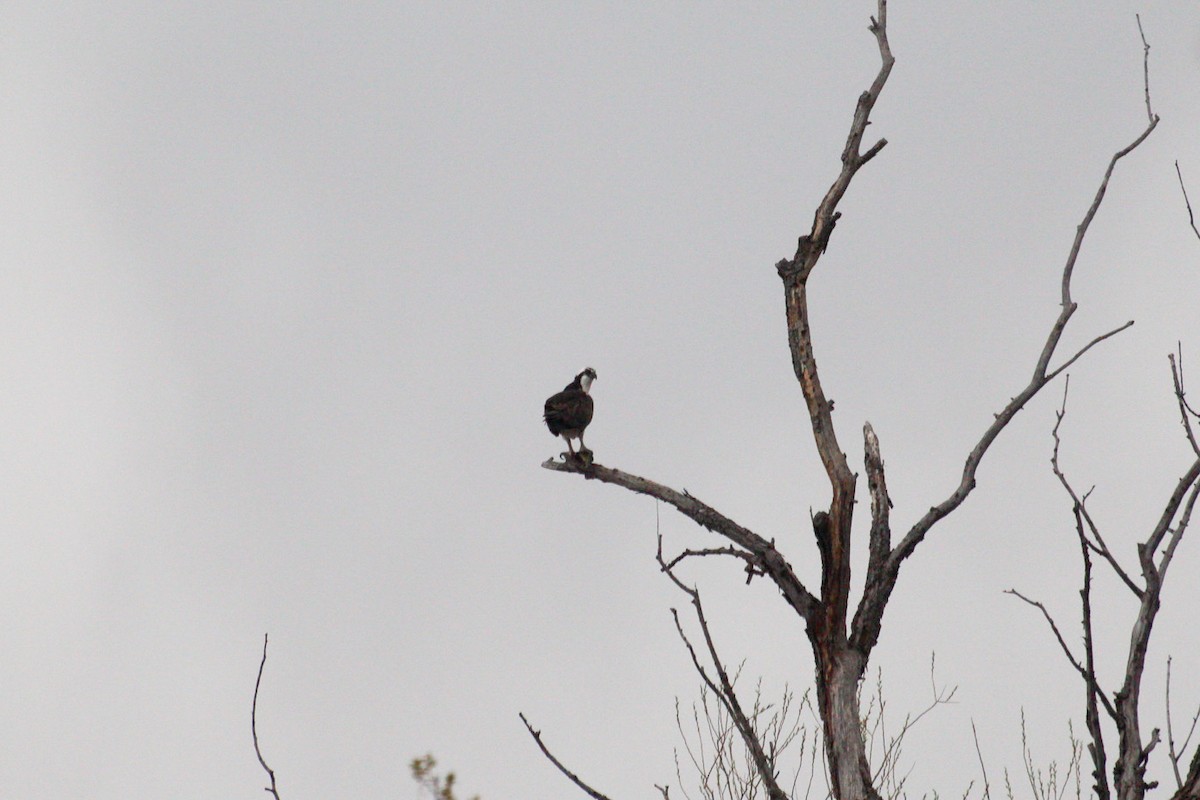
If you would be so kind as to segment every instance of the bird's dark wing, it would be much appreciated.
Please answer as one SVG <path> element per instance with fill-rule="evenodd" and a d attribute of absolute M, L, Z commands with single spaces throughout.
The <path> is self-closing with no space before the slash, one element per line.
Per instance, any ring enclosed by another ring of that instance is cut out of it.
<path fill-rule="evenodd" d="M 590 423 L 593 413 L 593 402 L 591 396 L 579 389 L 570 388 L 547 399 L 544 408 L 544 419 L 551 433 L 556 436 L 565 431 L 580 432 Z"/>

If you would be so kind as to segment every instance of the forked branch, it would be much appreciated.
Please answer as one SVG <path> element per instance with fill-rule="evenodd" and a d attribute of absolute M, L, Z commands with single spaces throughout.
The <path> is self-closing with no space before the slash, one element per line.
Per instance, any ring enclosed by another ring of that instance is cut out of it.
<path fill-rule="evenodd" d="M 1004 592 L 1011 595 L 1040 610 L 1068 661 L 1075 670 L 1088 684 L 1096 687 L 1099 696 L 1102 700 L 1107 711 L 1115 718 L 1115 710 L 1104 694 L 1095 682 L 1095 677 L 1083 666 L 1072 652 L 1056 623 L 1043 603 L 1032 599 L 1013 589 L 1009 589 Z"/>
<path fill-rule="evenodd" d="M 555 471 L 579 474 L 587 478 L 623 487 L 631 491 L 653 497 L 670 505 L 703 527 L 726 538 L 748 555 L 739 555 L 758 572 L 771 578 L 776 584 L 792 607 L 807 621 L 815 615 L 819 602 L 802 584 L 787 561 L 771 542 L 733 521 L 685 491 L 681 492 L 645 478 L 598 464 L 577 459 L 561 460 L 549 459 L 542 464 L 543 468 Z"/>
<path fill-rule="evenodd" d="M 1068 480 L 1060 465 L 1059 459 L 1061 440 L 1059 432 L 1066 415 L 1066 405 L 1069 389 L 1069 374 L 1064 383 L 1064 387 L 1062 404 L 1056 414 L 1056 421 L 1051 433 L 1054 443 L 1051 461 L 1052 471 L 1073 502 L 1081 541 L 1086 548 L 1099 554 L 1107 561 L 1117 575 L 1136 597 L 1142 598 L 1143 590 L 1135 584 L 1111 552 L 1086 507 L 1087 494 L 1080 498 Z M 1082 526 L 1085 522 L 1091 534 L 1090 540 L 1085 534 Z M 1085 565 L 1090 575 L 1090 562 Z"/>
<path fill-rule="evenodd" d="M 662 540 L 660 535 L 658 541 L 657 560 L 661 569 L 679 589 L 688 595 L 704 638 L 710 661 L 717 675 L 717 682 L 712 679 L 701 662 L 696 651 L 684 631 L 677 610 L 671 609 L 677 631 L 691 657 L 693 665 L 705 684 L 719 699 L 739 733 L 759 776 L 771 800 L 788 800 L 788 796 L 779 785 L 775 764 L 765 751 L 753 723 L 743 710 L 728 672 L 718 654 L 703 608 L 698 590 L 683 583 L 665 560 L 662 553 Z"/>
<path fill-rule="evenodd" d="M 1170 696 L 1172 659 L 1168 657 L 1166 671 L 1165 701 L 1168 736 L 1168 752 L 1178 791 L 1182 791 L 1184 787 L 1184 780 L 1180 772 L 1179 763 L 1187 749 L 1196 730 L 1197 724 L 1200 719 L 1200 708 L 1194 715 L 1186 736 L 1182 742 L 1178 744 L 1173 729 L 1171 698 Z M 1200 760 L 1200 745 L 1196 752 L 1196 758 Z M 1195 781 L 1195 777 L 1190 775 L 1189 780 Z"/>
<path fill-rule="evenodd" d="M 1009 592 L 1040 608 L 1062 649 L 1085 682 L 1087 690 L 1087 717 L 1096 793 L 1100 800 L 1109 798 L 1105 748 L 1096 708 L 1098 700 L 1114 721 L 1119 740 L 1112 770 L 1117 800 L 1140 800 L 1155 784 L 1145 779 L 1149 755 L 1159 740 L 1159 731 L 1155 728 L 1144 742 L 1139 721 L 1141 684 L 1151 635 L 1160 606 L 1163 586 L 1174 553 L 1188 527 L 1200 494 L 1200 451 L 1196 447 L 1179 370 L 1172 355 L 1171 360 L 1174 389 L 1189 442 L 1197 457 L 1184 473 L 1167 500 L 1159 520 L 1137 548 L 1142 582 L 1140 586 L 1119 566 L 1100 537 L 1097 526 L 1087 517 L 1094 541 L 1090 541 L 1085 530 L 1084 502 L 1071 487 L 1059 466 L 1060 430 L 1065 413 L 1066 393 L 1053 430 L 1054 452 L 1051 462 L 1053 470 L 1071 499 L 1085 569 L 1081 594 L 1086 662 L 1082 665 L 1071 652 L 1045 607 L 1013 591 Z M 1100 690 L 1095 675 L 1092 633 L 1090 552 L 1101 553 L 1139 600 L 1139 609 L 1132 625 L 1121 686 L 1110 698 Z M 1169 689 L 1168 685 L 1168 751 L 1179 787 L 1174 800 L 1200 798 L 1200 746 L 1185 781 L 1179 774 L 1177 753 L 1169 712 Z"/>
<path fill-rule="evenodd" d="M 1157 126 L 1160 118 L 1151 111 L 1148 77 L 1148 44 L 1144 49 L 1145 98 L 1148 122 L 1145 128 L 1126 146 L 1117 151 L 1110 159 L 1099 186 L 1077 229 L 1061 275 L 1061 308 L 1047 335 L 1029 381 L 994 418 L 967 457 L 959 484 L 944 501 L 929 509 L 912 527 L 890 554 L 879 570 L 867 576 L 866 588 L 855 616 L 852 638 L 856 645 L 869 651 L 877 639 L 881 617 L 903 561 L 910 556 L 935 524 L 959 507 L 976 486 L 976 474 L 985 454 L 1000 433 L 1039 391 L 1096 345 L 1131 326 L 1133 322 L 1129 321 L 1094 338 L 1055 368 L 1050 367 L 1067 325 L 1077 307 L 1071 293 L 1072 279 L 1085 237 L 1103 201 L 1118 162 L 1142 144 Z"/>

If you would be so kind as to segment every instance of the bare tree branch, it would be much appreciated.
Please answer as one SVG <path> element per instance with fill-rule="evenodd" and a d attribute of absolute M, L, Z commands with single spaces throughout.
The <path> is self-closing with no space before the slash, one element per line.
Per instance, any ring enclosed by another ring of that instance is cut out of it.
<path fill-rule="evenodd" d="M 1177 790 L 1173 800 L 1179 800 L 1200 796 L 1200 746 L 1198 746 L 1190 768 L 1186 785 L 1179 769 L 1179 762 L 1188 747 L 1200 718 L 1200 709 L 1198 709 L 1192 720 L 1188 733 L 1181 745 L 1177 748 L 1173 731 L 1170 693 L 1172 660 L 1168 656 L 1166 676 L 1166 715 L 1168 731 L 1168 745 L 1169 757 L 1176 782 Z"/>
<path fill-rule="evenodd" d="M 1195 752 L 1189 767 L 1188 773 L 1181 788 L 1172 796 L 1171 800 L 1197 800 L 1200 796 L 1200 746 Z"/>
<path fill-rule="evenodd" d="M 778 785 L 774 765 L 763 750 L 752 724 L 741 708 L 731 681 L 725 668 L 716 658 L 706 621 L 701 624 L 720 683 L 714 682 L 701 662 L 695 649 L 684 631 L 676 609 L 671 609 L 676 629 L 692 660 L 693 665 L 705 684 L 719 700 L 732 720 L 751 757 L 760 778 L 766 787 L 772 800 L 786 800 L 787 796 Z"/>
<path fill-rule="evenodd" d="M 1048 336 L 1037 362 L 1032 380 L 997 416 L 968 458 L 960 486 L 942 505 L 932 509 L 915 525 L 895 552 L 893 559 L 903 559 L 907 556 L 933 524 L 960 503 L 974 486 L 974 475 L 982 456 L 999 432 L 1038 390 L 1095 344 L 1128 327 L 1130 322 L 1095 339 L 1060 367 L 1048 374 L 1049 363 L 1056 349 L 1067 324 L 1077 307 L 1071 296 L 1071 282 L 1076 264 L 1085 236 L 1102 203 L 1117 162 L 1134 150 L 1154 131 L 1160 119 L 1151 112 L 1148 79 L 1148 60 L 1149 46 L 1145 45 L 1144 72 L 1146 76 L 1145 95 L 1149 124 L 1130 144 L 1115 153 L 1111 158 L 1092 202 L 1079 225 L 1062 273 L 1061 286 L 1061 311 Z"/>
<path fill-rule="evenodd" d="M 1065 490 L 1072 499 L 1078 522 L 1082 517 L 1096 542 L 1090 542 L 1080 529 L 1083 543 L 1105 558 L 1121 580 L 1139 600 L 1143 595 L 1143 590 L 1135 584 L 1113 555 L 1101 535 L 1097 526 L 1086 509 L 1086 497 L 1080 498 L 1067 479 L 1059 464 L 1059 454 L 1061 443 L 1059 432 L 1066 413 L 1066 405 L 1069 388 L 1069 374 L 1064 383 L 1063 399 L 1060 409 L 1056 411 L 1056 422 L 1052 430 L 1054 444 L 1051 461 L 1052 470 Z M 1085 567 L 1090 575 L 1090 561 Z"/>
<path fill-rule="evenodd" d="M 1049 382 L 1062 373 L 1093 347 L 1097 344 L 1121 332 L 1134 325 L 1134 321 L 1131 320 L 1105 333 L 1098 336 L 1093 339 L 1057 368 L 1046 375 L 1046 381 Z"/>
<path fill-rule="evenodd" d="M 1084 568 L 1082 599 L 1086 667 L 1074 658 L 1045 607 L 1011 591 L 1042 611 L 1069 660 L 1084 679 L 1087 690 L 1087 716 L 1097 798 L 1106 800 L 1109 796 L 1105 766 L 1106 756 L 1095 702 L 1101 701 L 1116 725 L 1119 741 L 1113 768 L 1114 788 L 1118 800 L 1140 800 L 1155 783 L 1145 781 L 1148 758 L 1159 740 L 1159 729 L 1154 729 L 1145 745 L 1140 732 L 1139 709 L 1142 678 L 1151 634 L 1160 606 L 1162 589 L 1171 560 L 1188 527 L 1200 493 L 1200 451 L 1195 446 L 1179 371 L 1172 355 L 1171 360 L 1174 389 L 1189 442 L 1198 457 L 1179 480 L 1153 530 L 1137 548 L 1144 587 L 1136 587 L 1130 577 L 1117 565 L 1089 516 L 1086 521 L 1099 545 L 1089 542 L 1084 528 L 1086 496 L 1081 499 L 1071 488 L 1058 463 L 1060 442 L 1059 431 L 1065 414 L 1066 393 L 1053 430 L 1054 452 L 1051 461 L 1053 470 L 1072 499 Z M 1139 609 L 1130 631 L 1130 641 L 1122 684 L 1111 702 L 1099 689 L 1095 676 L 1090 596 L 1091 578 L 1090 549 L 1102 554 L 1139 599 Z M 1179 774 L 1177 753 L 1168 715 L 1168 750 L 1179 788 L 1176 798 L 1192 797 L 1200 787 L 1200 747 L 1195 758 L 1186 783 Z"/>
<path fill-rule="evenodd" d="M 791 606 L 808 622 L 815 618 L 819 602 L 803 585 L 796 576 L 791 566 L 769 541 L 736 523 L 686 492 L 679 492 L 666 486 L 635 475 L 606 467 L 594 462 L 585 463 L 575 458 L 563 461 L 549 459 L 541 465 L 548 470 L 580 474 L 587 478 L 620 486 L 634 492 L 649 495 L 669 504 L 701 526 L 725 537 L 754 557 L 756 568 L 775 582 Z"/>
<path fill-rule="evenodd" d="M 662 556 L 662 540 L 660 535 L 658 539 L 657 560 L 661 569 L 679 589 L 689 596 L 704 638 L 711 662 L 719 679 L 719 686 L 709 677 L 684 631 L 676 609 L 671 610 L 679 634 L 690 654 L 695 668 L 703 680 L 721 701 L 740 734 L 771 800 L 788 800 L 788 796 L 779 786 L 774 761 L 765 752 L 753 724 L 743 711 L 732 682 L 717 652 L 703 608 L 698 590 L 683 583 L 674 573 Z"/>
<path fill-rule="evenodd" d="M 1063 652 L 1071 665 L 1085 681 L 1092 685 L 1096 685 L 1093 678 L 1074 655 L 1065 641 L 1055 621 L 1046 608 L 1042 603 L 1029 598 L 1014 589 L 1009 589 L 1004 592 L 1014 596 L 1040 610 L 1051 629 Z M 1108 712 L 1115 719 L 1115 710 L 1106 697 L 1102 690 L 1097 686 L 1097 694 Z"/>
<path fill-rule="evenodd" d="M 816 665 L 817 700 L 823 724 L 831 791 L 836 800 L 881 800 L 871 774 L 862 736 L 857 689 L 881 630 L 882 618 L 902 566 L 935 524 L 958 508 L 975 488 L 978 466 L 999 434 L 1039 391 L 1097 345 L 1129 327 L 1132 321 L 1096 336 L 1053 368 L 1065 330 L 1077 307 L 1070 286 L 1085 237 L 1103 201 L 1118 162 L 1142 144 L 1159 123 L 1150 103 L 1147 44 L 1142 36 L 1147 126 L 1132 142 L 1111 156 L 1099 185 L 1078 227 L 1061 273 L 1061 307 L 1040 349 L 1030 381 L 1004 406 L 968 453 L 959 483 L 947 497 L 916 521 L 896 546 L 891 546 L 890 505 L 878 439 L 868 425 L 864 430 L 865 459 L 873 510 L 866 586 L 848 629 L 851 535 L 857 478 L 840 446 L 832 418 L 833 404 L 826 396 L 819 377 L 809 319 L 807 281 L 826 250 L 842 212 L 837 209 L 857 171 L 884 148 L 883 138 L 863 151 L 866 128 L 894 64 L 888 40 L 886 0 L 877 0 L 877 13 L 869 25 L 880 53 L 880 68 L 870 87 L 859 96 L 841 159 L 841 169 L 817 207 L 810 230 L 799 238 L 794 257 L 775 264 L 784 286 L 789 349 L 793 367 L 803 395 L 815 444 L 833 492 L 828 509 L 813 515 L 812 522 L 821 556 L 822 579 L 818 598 L 803 585 L 774 545 L 686 493 L 585 460 L 546 461 L 543 468 L 579 474 L 655 497 L 732 542 L 733 547 L 686 550 L 669 565 L 691 556 L 730 555 L 747 563 L 748 579 L 759 573 L 771 577 L 793 609 L 804 618 Z M 1077 523 L 1082 536 L 1084 523 L 1091 529 L 1094 542 L 1083 536 L 1080 547 L 1094 547 L 1136 594 L 1137 587 L 1112 556 L 1087 511 L 1083 497 L 1077 504 Z M 1073 656 L 1045 608 L 1016 593 L 1011 593 L 1042 609 L 1070 662 L 1094 688 L 1096 677 Z M 1093 692 L 1111 716 L 1116 709 L 1099 688 Z M 1150 593 L 1149 587 L 1140 598 L 1144 604 Z"/>
<path fill-rule="evenodd" d="M 857 686 L 866 665 L 866 652 L 847 651 L 846 624 L 849 609 L 851 539 L 856 479 L 840 446 L 832 418 L 833 403 L 826 397 L 820 380 L 811 333 L 808 304 L 808 279 L 828 246 L 832 232 L 842 213 L 837 208 L 858 170 L 881 151 L 887 140 L 880 139 L 865 152 L 860 149 L 872 112 L 895 65 L 887 35 L 887 0 L 877 0 L 877 15 L 872 17 L 869 29 L 877 41 L 881 66 L 869 88 L 858 97 L 849 133 L 841 155 L 842 168 L 815 211 L 811 230 L 799 238 L 794 258 L 779 261 L 775 266 L 784 286 L 788 342 L 792 363 L 807 409 L 814 440 L 833 493 L 828 510 L 814 516 L 813 523 L 822 557 L 822 579 L 818 615 L 809 618 L 808 632 L 816 666 L 818 704 L 823 721 L 831 790 L 837 800 L 878 800 L 861 736 Z"/>
<path fill-rule="evenodd" d="M 988 779 L 987 773 L 978 738 L 976 727 L 972 718 L 971 725 L 975 749 L 980 767 L 983 781 L 983 794 L 981 800 L 990 800 L 990 783 Z"/>
<path fill-rule="evenodd" d="M 754 577 L 761 576 L 765 574 L 757 565 L 757 561 L 753 554 L 733 546 L 718 548 L 688 549 L 683 550 L 668 563 L 668 568 L 673 568 L 687 558 L 695 557 L 726 556 L 737 558 L 745 562 L 746 583 L 749 584 Z"/>
<path fill-rule="evenodd" d="M 279 800 L 279 795 L 277 791 L 275 773 L 268 765 L 263 756 L 259 743 L 256 718 L 257 700 L 267 655 L 268 635 L 264 633 L 264 641 L 263 652 L 256 680 L 252 704 L 252 732 L 254 747 L 259 763 L 268 775 L 270 780 L 270 786 L 263 789 Z"/>
<path fill-rule="evenodd" d="M 1168 738 L 1168 748 L 1169 758 L 1176 782 L 1177 789 L 1183 789 L 1183 780 L 1179 768 L 1179 762 L 1182 757 L 1181 753 L 1187 749 L 1196 728 L 1197 721 L 1200 720 L 1200 709 L 1198 709 L 1192 720 L 1187 736 L 1181 745 L 1177 747 L 1173 729 L 1172 708 L 1170 693 L 1171 687 L 1171 674 L 1172 658 L 1168 656 L 1166 668 L 1165 695 L 1165 707 Z"/>
<path fill-rule="evenodd" d="M 519 711 L 519 717 L 545 756 L 569 779 L 579 788 L 595 800 L 610 800 L 607 796 L 592 788 L 581 780 L 578 776 L 563 765 L 549 750 L 541 738 L 541 732 L 534 729 L 523 713 Z"/>
<path fill-rule="evenodd" d="M 884 467 L 878 438 L 869 422 L 864 424 L 864 459 L 868 482 L 868 489 L 871 499 L 871 528 L 869 536 L 869 552 L 868 575 L 877 573 L 890 553 L 890 509 L 892 504 L 887 492 Z"/>
<path fill-rule="evenodd" d="M 1086 691 L 1085 714 L 1086 725 L 1092 740 L 1088 747 L 1093 763 L 1093 784 L 1098 800 L 1110 800 L 1110 788 L 1107 776 L 1107 759 L 1102 728 L 1098 710 L 1098 700 L 1107 700 L 1100 690 L 1096 676 L 1091 603 L 1091 580 L 1092 564 L 1089 552 L 1089 542 L 1084 531 L 1082 507 L 1078 502 L 1074 507 L 1077 535 L 1079 540 L 1084 567 L 1083 576 L 1083 586 L 1080 592 L 1081 600 L 1086 673 L 1085 686 Z M 1064 392 L 1064 408 L 1055 427 L 1055 457 L 1058 449 L 1057 429 L 1065 409 L 1065 396 Z"/>
<path fill-rule="evenodd" d="M 1158 580 L 1159 567 L 1154 566 L 1150 560 L 1159 547 L 1164 537 L 1170 530 L 1170 523 L 1175 517 L 1188 491 L 1200 476 L 1200 457 L 1198 457 L 1178 481 L 1175 489 L 1165 506 L 1157 524 L 1145 543 L 1139 547 L 1139 554 L 1143 563 L 1143 572 L 1149 571 L 1154 574 L 1154 579 Z M 1181 531 L 1177 531 L 1173 539 L 1177 540 Z"/>
<path fill-rule="evenodd" d="M 873 782 L 889 800 L 897 800 L 905 796 L 904 785 L 910 772 L 898 777 L 897 772 L 905 741 L 911 731 L 931 712 L 940 706 L 953 704 L 958 686 L 939 688 L 936 682 L 935 655 L 931 655 L 930 672 L 932 699 L 928 705 L 915 714 L 906 714 L 897 733 L 889 735 L 886 728 L 884 695 L 881 672 L 877 672 L 876 687 L 877 702 L 873 715 L 870 707 L 864 715 L 862 726 L 867 730 L 866 736 L 872 743 L 870 758 L 874 761 L 874 744 L 877 738 L 884 749 L 872 776 Z"/>
<path fill-rule="evenodd" d="M 1113 155 L 1091 204 L 1079 226 L 1063 270 L 1061 283 L 1062 307 L 1059 315 L 1052 327 L 1037 362 L 1031 381 L 995 418 L 968 457 L 959 486 L 943 503 L 930 509 L 913 527 L 893 552 L 888 567 L 895 567 L 915 549 L 933 524 L 958 507 L 975 486 L 975 474 L 984 454 L 1000 432 L 1040 389 L 1093 346 L 1132 325 L 1131 321 L 1094 339 L 1053 372 L 1048 372 L 1049 365 L 1067 324 L 1077 307 L 1071 296 L 1071 281 L 1084 238 L 1106 194 L 1109 182 L 1118 161 L 1139 146 L 1157 126 L 1159 118 L 1153 115 L 1149 124 L 1133 142 Z"/>
<path fill-rule="evenodd" d="M 1144 95 L 1148 121 L 1153 125 L 1158 119 L 1151 109 L 1151 99 L 1149 85 L 1148 60 L 1151 48 L 1146 39 L 1140 18 L 1140 14 L 1135 14 L 1138 30 L 1143 46 Z"/>
<path fill-rule="evenodd" d="M 852 517 L 855 477 L 838 442 L 832 419 L 832 404 L 825 396 L 818 373 L 808 318 L 807 281 L 829 242 L 830 235 L 841 215 L 837 207 L 858 170 L 887 144 L 882 138 L 865 153 L 859 152 L 873 109 L 895 64 L 887 37 L 887 0 L 877 0 L 877 16 L 872 17 L 869 29 L 875 37 L 881 60 L 880 68 L 870 87 L 858 98 L 849 133 L 841 155 L 841 170 L 815 211 L 811 230 L 800 238 L 794 259 L 778 261 L 776 267 L 784 283 L 787 315 L 788 340 L 795 374 L 801 386 L 818 452 L 834 491 L 829 513 L 828 560 L 831 566 L 821 587 L 825 629 L 831 630 L 844 624 L 848 600 L 850 529 Z"/>
<path fill-rule="evenodd" d="M 1200 239 L 1200 232 L 1197 228 L 1195 220 L 1179 165 L 1178 160 L 1176 160 L 1175 165 L 1179 182 L 1184 199 L 1186 208 L 1188 213 L 1188 218 L 1189 224 L 1196 236 Z"/>
<path fill-rule="evenodd" d="M 1177 363 L 1175 354 L 1169 354 L 1168 357 L 1171 367 L 1174 389 L 1181 417 L 1181 421 L 1187 438 L 1194 452 L 1200 456 L 1200 444 L 1193 428 L 1190 416 L 1200 420 L 1200 413 L 1191 407 L 1186 400 L 1182 367 L 1181 346 Z"/>
<path fill-rule="evenodd" d="M 1177 546 L 1189 525 L 1192 513 L 1196 504 L 1197 498 L 1200 493 L 1200 479 L 1193 483 L 1192 489 L 1158 566 L 1159 576 L 1160 581 L 1164 578 Z"/>

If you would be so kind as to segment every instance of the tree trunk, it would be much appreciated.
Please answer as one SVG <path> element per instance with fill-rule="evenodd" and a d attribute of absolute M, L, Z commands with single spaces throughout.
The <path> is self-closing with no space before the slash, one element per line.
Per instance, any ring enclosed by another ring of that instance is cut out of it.
<path fill-rule="evenodd" d="M 827 764 L 830 772 L 831 792 L 839 800 L 882 800 L 872 783 L 870 766 L 866 754 L 862 730 L 858 688 L 866 666 L 866 660 L 859 652 L 845 647 L 829 647 L 814 637 L 812 644 L 817 665 L 816 676 L 819 710 L 822 719 Z"/>

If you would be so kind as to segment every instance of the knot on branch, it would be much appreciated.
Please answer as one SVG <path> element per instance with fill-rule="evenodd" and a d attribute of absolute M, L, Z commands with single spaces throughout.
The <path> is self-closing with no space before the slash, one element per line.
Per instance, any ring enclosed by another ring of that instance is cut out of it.
<path fill-rule="evenodd" d="M 806 269 L 810 271 L 817 258 L 827 250 L 832 233 L 842 215 L 839 210 L 824 218 L 819 217 L 815 224 L 812 232 L 799 237 L 795 259 L 789 264 L 789 272 L 799 275 L 803 274 Z M 780 271 L 781 277 L 787 278 L 782 267 L 785 262 L 781 262 L 776 266 Z"/>
<path fill-rule="evenodd" d="M 829 516 L 825 511 L 820 511 L 815 514 L 812 519 L 812 523 L 817 543 L 823 559 L 828 559 L 830 548 L 830 521 Z"/>
<path fill-rule="evenodd" d="M 820 252 L 824 253 L 828 246 L 831 235 L 838 221 L 843 214 L 839 211 L 830 216 L 828 223 L 819 236 Z"/>
<path fill-rule="evenodd" d="M 803 262 L 798 258 L 794 261 L 782 259 L 775 264 L 777 272 L 786 285 L 790 286 L 798 284 L 800 280 L 801 269 L 799 265 Z M 800 240 L 799 251 L 805 250 L 808 237 L 803 235 Z"/>

